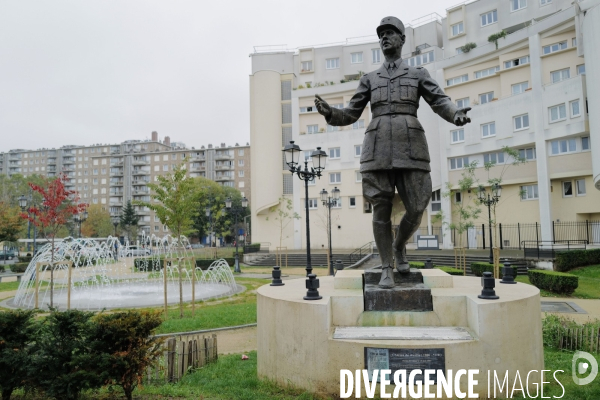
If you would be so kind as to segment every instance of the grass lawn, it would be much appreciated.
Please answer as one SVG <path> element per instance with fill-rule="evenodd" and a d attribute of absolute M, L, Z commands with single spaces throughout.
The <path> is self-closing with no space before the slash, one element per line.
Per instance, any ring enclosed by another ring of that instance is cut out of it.
<path fill-rule="evenodd" d="M 6 291 L 10 291 L 17 290 L 20 284 L 20 282 L 15 281 L 13 282 L 6 282 L 0 283 L 0 292 Z"/>
<path fill-rule="evenodd" d="M 541 290 L 541 297 L 568 297 L 584 299 L 600 299 L 600 265 L 595 265 L 591 266 L 577 268 L 570 271 L 568 273 L 579 277 L 579 285 L 573 294 L 569 296 L 562 294 L 553 293 L 545 290 Z M 516 278 L 516 281 L 524 283 L 531 284 L 528 277 L 524 275 L 521 275 Z"/>

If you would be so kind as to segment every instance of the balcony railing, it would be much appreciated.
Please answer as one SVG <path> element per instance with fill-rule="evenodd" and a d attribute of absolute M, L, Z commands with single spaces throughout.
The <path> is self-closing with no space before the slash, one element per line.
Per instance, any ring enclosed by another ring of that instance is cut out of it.
<path fill-rule="evenodd" d="M 234 180 L 234 177 L 232 176 L 226 176 L 222 175 L 220 176 L 216 176 L 215 181 L 219 182 L 222 181 L 230 181 Z"/>
<path fill-rule="evenodd" d="M 215 153 L 215 160 L 230 160 L 234 158 L 231 154 L 218 153 L 219 152 Z"/>
<path fill-rule="evenodd" d="M 134 169 L 132 173 L 132 175 L 146 175 L 150 174 L 150 171 L 146 170 L 138 169 L 139 170 Z"/>
<path fill-rule="evenodd" d="M 135 159 L 134 157 L 133 164 L 134 165 L 147 165 L 149 164 L 149 160 L 145 159 Z"/>
<path fill-rule="evenodd" d="M 216 165 L 215 168 L 215 170 L 219 171 L 232 170 L 234 167 L 231 165 Z"/>

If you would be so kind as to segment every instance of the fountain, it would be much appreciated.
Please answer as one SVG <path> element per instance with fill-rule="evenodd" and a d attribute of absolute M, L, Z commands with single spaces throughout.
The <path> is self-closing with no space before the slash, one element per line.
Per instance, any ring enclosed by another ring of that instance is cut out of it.
<path fill-rule="evenodd" d="M 118 246 L 119 252 L 115 258 L 115 243 L 119 240 L 111 236 L 104 240 L 68 238 L 55 244 L 54 259 L 55 263 L 53 300 L 54 306 L 61 309 L 72 308 L 87 310 L 156 306 L 164 304 L 165 300 L 170 304 L 179 303 L 180 289 L 179 273 L 181 269 L 182 296 L 184 301 L 199 300 L 225 296 L 235 293 L 238 289 L 229 265 L 223 260 L 215 261 L 206 271 L 192 264 L 192 255 L 187 238 L 183 236 L 178 241 L 170 236 L 160 237 L 142 237 L 141 245 L 127 244 Z M 26 308 L 46 308 L 50 303 L 50 278 L 51 244 L 47 243 L 33 258 L 23 276 L 15 297 L 6 304 L 11 307 Z M 149 255 L 135 255 L 142 252 L 149 252 Z M 36 265 L 39 272 L 36 278 Z"/>

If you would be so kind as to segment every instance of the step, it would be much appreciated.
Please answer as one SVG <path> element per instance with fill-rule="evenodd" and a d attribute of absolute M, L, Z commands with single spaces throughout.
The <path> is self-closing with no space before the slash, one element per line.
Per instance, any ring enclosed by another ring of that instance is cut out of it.
<path fill-rule="evenodd" d="M 390 327 L 336 327 L 333 334 L 333 339 L 348 340 L 474 340 L 473 336 L 469 333 L 467 329 L 462 327 L 415 327 L 394 326 Z"/>

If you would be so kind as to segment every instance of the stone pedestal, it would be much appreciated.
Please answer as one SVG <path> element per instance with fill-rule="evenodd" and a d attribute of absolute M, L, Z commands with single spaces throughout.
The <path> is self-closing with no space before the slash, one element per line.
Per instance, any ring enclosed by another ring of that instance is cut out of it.
<path fill-rule="evenodd" d="M 408 274 L 400 274 L 395 269 L 393 273 L 396 286 L 390 289 L 381 289 L 378 284 L 381 278 L 382 269 L 369 269 L 364 272 L 364 279 L 365 283 L 363 291 L 364 299 L 364 311 L 411 311 L 420 312 L 433 311 L 433 304 L 432 300 L 431 289 L 423 283 L 423 276 L 419 270 L 412 268 Z"/>

